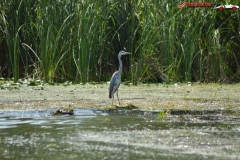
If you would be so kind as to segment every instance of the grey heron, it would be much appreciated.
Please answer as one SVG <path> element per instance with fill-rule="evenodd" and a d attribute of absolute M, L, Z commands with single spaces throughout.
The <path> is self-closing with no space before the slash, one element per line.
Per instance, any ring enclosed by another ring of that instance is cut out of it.
<path fill-rule="evenodd" d="M 119 65 L 119 70 L 115 72 L 112 76 L 110 81 L 109 92 L 109 98 L 112 99 L 112 104 L 113 106 L 114 93 L 116 92 L 119 104 L 120 107 L 120 103 L 118 95 L 118 89 L 120 85 L 121 81 L 121 75 L 123 66 L 122 63 L 121 56 L 124 55 L 131 54 L 131 53 L 123 51 L 120 51 L 118 55 Z"/>

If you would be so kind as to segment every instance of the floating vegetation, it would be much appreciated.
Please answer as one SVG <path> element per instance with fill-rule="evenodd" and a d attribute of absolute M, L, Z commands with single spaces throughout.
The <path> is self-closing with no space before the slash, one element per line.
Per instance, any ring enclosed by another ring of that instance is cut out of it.
<path fill-rule="evenodd" d="M 115 105 L 111 106 L 111 105 L 101 107 L 101 109 L 137 109 L 139 108 L 134 105 L 130 103 L 125 106 L 119 106 Z"/>
<path fill-rule="evenodd" d="M 19 90 L 19 86 L 17 84 L 13 84 L 8 83 L 4 84 L 1 84 L 0 89 L 6 89 L 10 91 L 13 90 Z"/>

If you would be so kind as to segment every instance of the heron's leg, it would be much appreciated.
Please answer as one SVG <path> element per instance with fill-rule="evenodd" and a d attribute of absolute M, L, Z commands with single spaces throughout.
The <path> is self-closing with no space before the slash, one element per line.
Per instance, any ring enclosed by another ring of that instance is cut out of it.
<path fill-rule="evenodd" d="M 119 108 L 120 107 L 120 103 L 118 95 L 118 89 L 117 91 L 117 96 L 119 104 Z"/>
<path fill-rule="evenodd" d="M 113 106 L 114 94 L 111 99 L 112 99 L 112 106 Z"/>

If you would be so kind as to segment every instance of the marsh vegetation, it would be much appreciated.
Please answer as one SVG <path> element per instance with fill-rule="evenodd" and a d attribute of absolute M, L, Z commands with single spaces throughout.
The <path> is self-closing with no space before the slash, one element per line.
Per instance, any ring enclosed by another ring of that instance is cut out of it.
<path fill-rule="evenodd" d="M 132 53 L 132 56 L 123 59 L 124 63 L 124 69 L 123 80 L 128 80 L 135 84 L 139 82 L 161 82 L 164 78 L 167 82 L 176 81 L 225 82 L 239 82 L 240 68 L 239 63 L 240 59 L 239 22 L 239 11 L 217 11 L 207 7 L 203 8 L 178 8 L 178 2 L 164 0 L 158 1 L 136 0 L 124 1 L 110 0 L 106 1 L 98 0 L 55 0 L 51 1 L 45 0 L 39 0 L 35 1 L 27 0 L 1 0 L 0 5 L 0 77 L 9 78 L 13 77 L 15 82 L 22 78 L 28 78 L 39 79 L 49 83 L 71 81 L 85 83 L 95 81 L 108 81 L 111 75 L 118 67 L 117 53 L 121 50 L 124 49 Z M 230 3 L 238 3 L 234 0 Z"/>

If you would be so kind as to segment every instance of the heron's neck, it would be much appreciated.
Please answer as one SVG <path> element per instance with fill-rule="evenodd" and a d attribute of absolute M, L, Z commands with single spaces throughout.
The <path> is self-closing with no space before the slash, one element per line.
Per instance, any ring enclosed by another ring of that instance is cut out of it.
<path fill-rule="evenodd" d="M 122 72 L 123 65 L 122 64 L 121 55 L 118 56 L 119 64 L 119 71 Z"/>

